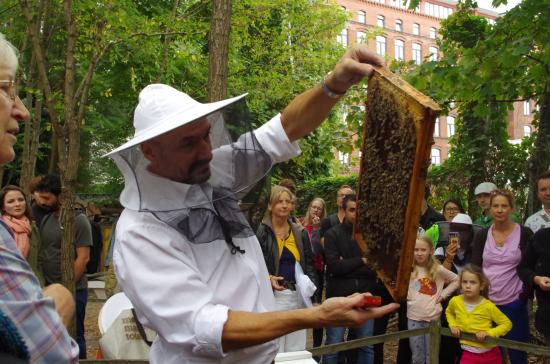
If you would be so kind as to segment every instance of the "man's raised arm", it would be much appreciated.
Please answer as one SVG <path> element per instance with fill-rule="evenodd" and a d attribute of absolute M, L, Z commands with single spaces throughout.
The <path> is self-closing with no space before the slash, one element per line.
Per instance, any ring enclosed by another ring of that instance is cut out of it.
<path fill-rule="evenodd" d="M 339 99 L 337 95 L 342 95 L 353 85 L 361 81 L 364 77 L 368 77 L 372 74 L 373 66 L 383 66 L 384 62 L 383 58 L 368 50 L 366 45 L 355 45 L 349 49 L 339 61 L 331 72 L 325 78 L 324 88 L 319 84 L 299 95 L 283 110 L 281 117 L 283 127 L 290 141 L 294 141 L 307 135 L 312 131 L 319 126 Z"/>

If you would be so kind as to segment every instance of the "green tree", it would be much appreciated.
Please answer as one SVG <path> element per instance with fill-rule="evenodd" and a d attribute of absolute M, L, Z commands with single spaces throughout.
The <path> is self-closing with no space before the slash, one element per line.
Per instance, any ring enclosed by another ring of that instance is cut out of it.
<path fill-rule="evenodd" d="M 432 169 L 430 176 L 432 180 L 445 186 L 448 191 L 467 190 L 470 208 L 477 206 L 473 203 L 473 189 L 481 180 L 492 180 L 500 186 L 507 185 L 514 189 L 521 202 L 525 201 L 525 190 L 527 165 L 525 161 L 528 142 L 516 147 L 507 143 L 507 110 L 513 107 L 512 101 L 539 97 L 541 89 L 533 81 L 533 77 L 537 76 L 542 85 L 547 85 L 541 65 L 531 59 L 535 53 L 547 52 L 544 46 L 546 39 L 537 34 L 547 34 L 548 26 L 537 20 L 547 9 L 547 3 L 527 0 L 501 17 L 492 26 L 484 18 L 473 15 L 472 11 L 477 5 L 475 1 L 466 0 L 459 3 L 457 11 L 444 22 L 441 31 L 442 39 L 439 43 L 444 58 L 437 62 L 429 62 L 413 70 L 409 77 L 411 82 L 448 108 L 454 107 L 458 114 L 457 133 L 451 140 L 451 156 L 442 167 Z M 539 136 L 547 134 L 543 128 L 539 128 Z M 494 1 L 495 6 L 504 1 Z M 534 34 L 532 38 L 525 35 Z"/>

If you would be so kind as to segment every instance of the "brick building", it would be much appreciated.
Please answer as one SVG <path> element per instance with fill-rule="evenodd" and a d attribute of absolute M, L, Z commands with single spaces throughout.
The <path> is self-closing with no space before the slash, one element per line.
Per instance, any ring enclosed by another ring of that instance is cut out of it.
<path fill-rule="evenodd" d="M 439 53 L 436 41 L 441 21 L 453 13 L 456 7 L 457 2 L 448 0 L 422 0 L 419 6 L 413 11 L 408 9 L 402 4 L 403 0 L 338 0 L 338 4 L 350 13 L 350 20 L 347 25 L 338 36 L 338 42 L 346 47 L 354 43 L 361 42 L 367 43 L 370 49 L 389 59 L 412 60 L 418 65 L 427 60 L 437 60 Z M 432 164 L 440 164 L 447 158 L 450 147 L 448 141 L 455 131 L 455 116 L 452 112 L 447 116 L 441 116 L 436 122 L 434 133 L 434 139 L 435 143 L 432 149 Z M 508 131 L 511 140 L 516 142 L 526 135 L 530 135 L 532 128 L 531 124 L 533 102 L 517 102 L 508 117 L 509 124 Z M 491 10 L 477 8 L 476 13 L 493 21 L 497 18 L 499 14 Z M 352 160 L 357 160 L 359 156 L 357 151 L 350 156 L 343 153 L 338 153 L 339 160 L 344 164 L 350 164 Z M 376 37 L 367 39 L 367 34 L 375 30 Z M 349 165 L 350 171 L 357 171 L 356 166 Z"/>

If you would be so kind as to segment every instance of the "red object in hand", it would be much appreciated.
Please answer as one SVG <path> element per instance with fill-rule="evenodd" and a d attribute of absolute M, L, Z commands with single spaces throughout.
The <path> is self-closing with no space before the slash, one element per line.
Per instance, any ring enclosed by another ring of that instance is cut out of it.
<path fill-rule="evenodd" d="M 358 307 L 363 308 L 377 307 L 380 306 L 382 303 L 382 301 L 380 296 L 365 296 L 363 302 L 364 303 L 360 306 Z"/>

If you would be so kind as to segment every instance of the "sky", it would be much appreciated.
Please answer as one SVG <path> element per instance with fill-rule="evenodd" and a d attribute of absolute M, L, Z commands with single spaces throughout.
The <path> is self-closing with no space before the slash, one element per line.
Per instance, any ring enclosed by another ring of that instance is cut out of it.
<path fill-rule="evenodd" d="M 492 0 L 477 0 L 478 6 L 481 8 L 483 8 L 496 11 L 500 13 L 500 12 L 504 12 L 509 9 L 521 2 L 521 0 L 508 0 L 508 4 L 506 5 L 502 5 L 497 8 L 496 9 L 492 7 Z"/>

